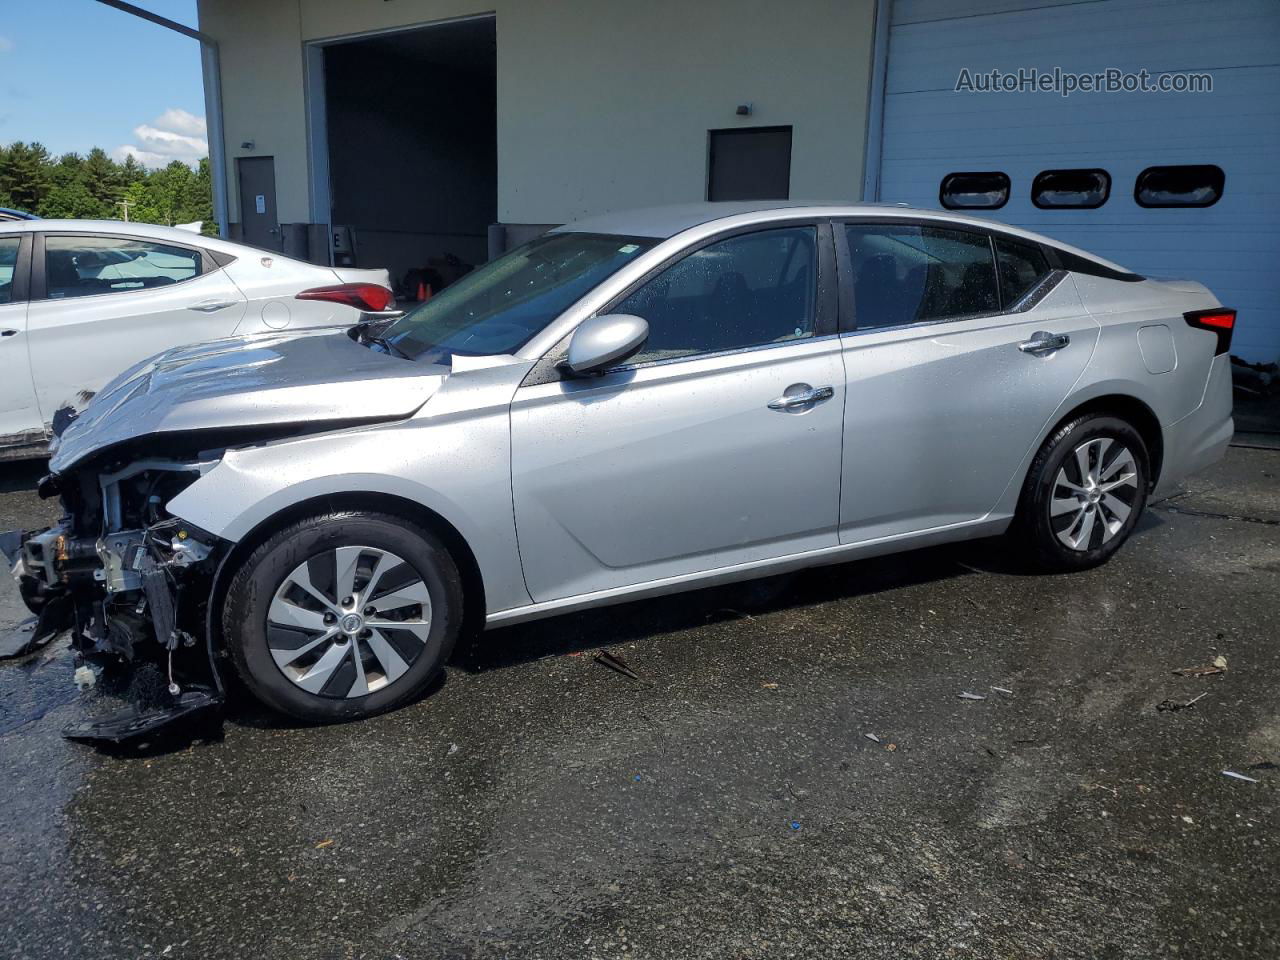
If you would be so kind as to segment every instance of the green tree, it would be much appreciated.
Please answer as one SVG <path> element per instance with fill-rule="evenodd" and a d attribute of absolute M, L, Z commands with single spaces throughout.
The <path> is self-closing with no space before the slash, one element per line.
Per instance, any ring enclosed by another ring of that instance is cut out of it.
<path fill-rule="evenodd" d="M 119 166 L 100 148 L 94 147 L 84 161 L 84 184 L 89 194 L 105 205 L 113 205 L 120 199 L 124 184 Z"/>
<path fill-rule="evenodd" d="M 35 211 L 51 187 L 49 167 L 50 156 L 46 148 L 37 142 L 30 143 L 14 142 L 0 154 L 0 192 L 7 194 L 13 207 L 29 211 Z"/>

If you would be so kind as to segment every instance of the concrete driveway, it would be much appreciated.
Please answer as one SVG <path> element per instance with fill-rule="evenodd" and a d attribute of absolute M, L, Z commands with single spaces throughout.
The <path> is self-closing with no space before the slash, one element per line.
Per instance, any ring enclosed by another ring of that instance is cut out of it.
<path fill-rule="evenodd" d="M 301 728 L 242 703 L 233 709 L 222 740 L 135 756 L 109 756 L 60 740 L 59 730 L 81 712 L 65 649 L 0 666 L 1 942 L 11 957 L 527 958 L 634 957 L 1116 958 L 1280 956 L 1280 761 L 1280 452 L 1236 449 L 1185 496 L 1148 512 L 1134 539 L 1107 568 L 1067 577 L 1028 576 L 1006 564 L 998 544 L 941 549 L 820 570 L 782 583 L 708 591 L 490 633 L 421 703 L 368 722 L 328 728 Z M 0 528 L 40 522 L 52 512 L 27 491 L 39 469 L 8 466 L 0 480 Z M 23 616 L 8 578 L 0 587 L 0 629 Z M 1227 672 L 1201 679 L 1172 673 L 1226 656 Z M 593 661 L 601 648 L 622 656 L 639 681 Z M 1225 778 L 1228 768 L 1260 782 Z"/>

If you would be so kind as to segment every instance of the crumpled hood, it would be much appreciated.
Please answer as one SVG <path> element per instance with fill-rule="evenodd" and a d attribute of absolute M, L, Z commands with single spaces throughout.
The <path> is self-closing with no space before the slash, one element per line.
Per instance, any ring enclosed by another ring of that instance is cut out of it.
<path fill-rule="evenodd" d="M 344 331 L 331 329 L 305 333 L 237 337 L 169 350 L 134 366 L 105 386 L 53 442 L 50 468 L 61 473 L 94 452 L 146 435 L 224 428 L 246 428 L 347 421 L 395 420 L 412 415 L 438 388 L 450 371 L 447 367 L 422 364 L 373 351 L 351 339 Z"/>

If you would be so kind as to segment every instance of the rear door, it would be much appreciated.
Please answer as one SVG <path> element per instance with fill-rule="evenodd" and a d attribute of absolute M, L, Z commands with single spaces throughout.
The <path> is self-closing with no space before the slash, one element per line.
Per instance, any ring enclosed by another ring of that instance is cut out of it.
<path fill-rule="evenodd" d="M 834 254 L 828 224 L 806 223 L 745 233 L 707 243 L 666 267 L 605 311 L 643 316 L 650 325 L 650 341 L 632 361 L 599 377 L 531 382 L 517 390 L 512 407 L 512 484 L 521 555 L 528 590 L 539 603 L 836 545 L 844 376 L 835 324 Z"/>
<path fill-rule="evenodd" d="M 133 363 L 173 347 L 232 335 L 245 309 L 245 297 L 208 253 L 197 247 L 121 235 L 81 234 L 52 232 L 37 234 L 33 254 L 32 298 L 28 318 L 31 365 L 43 421 L 51 422 L 55 411 L 66 403 L 81 407 L 88 397 Z"/>
<path fill-rule="evenodd" d="M 0 451 L 43 440 L 43 424 L 36 403 L 28 356 L 27 317 L 31 235 L 25 233 L 0 235 L 0 371 L 4 372 L 0 379 Z"/>
<path fill-rule="evenodd" d="M 981 519 L 991 512 L 1010 483 L 1021 483 L 1020 465 L 1088 363 L 1097 341 L 1099 326 L 1084 310 L 1069 275 L 1051 269 L 1038 245 L 927 222 L 849 222 L 838 229 L 843 316 L 853 316 L 842 336 L 847 380 L 840 529 L 841 543 L 851 543 L 944 528 Z"/>

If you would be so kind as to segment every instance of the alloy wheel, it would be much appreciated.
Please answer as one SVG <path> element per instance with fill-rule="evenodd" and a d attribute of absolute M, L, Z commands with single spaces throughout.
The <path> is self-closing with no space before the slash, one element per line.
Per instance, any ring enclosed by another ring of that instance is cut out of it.
<path fill-rule="evenodd" d="M 378 691 L 401 677 L 425 651 L 431 627 L 431 601 L 425 580 L 411 565 L 389 551 L 367 546 L 344 546 L 315 555 L 297 566 L 275 591 L 266 618 L 267 647 L 278 668 L 290 681 L 309 693 L 331 698 L 355 698 Z"/>
<path fill-rule="evenodd" d="M 1104 545 L 1118 534 L 1131 514 L 1139 492 L 1137 463 L 1132 453 L 1124 445 L 1110 437 L 1096 437 L 1080 444 L 1063 463 L 1056 476 L 1048 507 L 1050 524 L 1059 541 L 1071 550 L 1083 552 Z"/>

